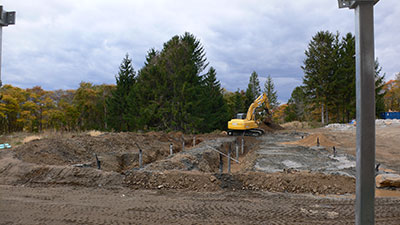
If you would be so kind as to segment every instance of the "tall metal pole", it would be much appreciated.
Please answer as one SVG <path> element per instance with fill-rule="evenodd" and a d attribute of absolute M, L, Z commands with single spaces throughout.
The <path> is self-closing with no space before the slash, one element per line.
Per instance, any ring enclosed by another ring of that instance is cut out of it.
<path fill-rule="evenodd" d="M 374 21 L 373 12 L 374 1 L 359 2 L 355 8 L 356 24 L 356 106 L 357 133 L 356 164 L 356 224 L 362 225 L 374 224 L 375 213 L 374 209 L 375 195 L 375 103 L 375 73 L 374 69 L 375 65 L 374 48 Z"/>
<path fill-rule="evenodd" d="M 1 61 L 2 43 L 2 27 L 15 24 L 15 20 L 16 14 L 15 12 L 8 12 L 4 10 L 3 11 L 3 6 L 0 5 L 0 87 L 2 86 L 1 73 L 1 69 L 2 69 L 1 65 Z"/>
<path fill-rule="evenodd" d="M 374 207 L 375 199 L 375 109 L 375 67 L 374 44 L 374 13 L 373 6 L 380 0 L 338 0 L 339 8 L 346 8 L 355 9 L 356 51 L 356 118 L 357 122 L 356 153 L 356 188 L 355 219 L 357 225 L 371 225 L 375 223 L 375 211 Z"/>
<path fill-rule="evenodd" d="M 0 26 L 0 87 L 2 87 L 2 81 L 1 76 L 2 64 L 1 66 L 2 58 L 2 26 Z"/>

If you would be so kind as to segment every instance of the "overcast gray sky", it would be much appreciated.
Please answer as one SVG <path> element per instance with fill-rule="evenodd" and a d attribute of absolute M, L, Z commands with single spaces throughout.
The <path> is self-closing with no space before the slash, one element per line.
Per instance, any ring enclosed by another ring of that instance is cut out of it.
<path fill-rule="evenodd" d="M 97 84 L 108 84 L 115 83 L 115 75 L 124 56 L 127 52 L 133 59 L 135 71 L 139 70 L 143 65 L 147 51 L 151 48 L 161 49 L 163 44 L 175 35 L 181 35 L 186 31 L 194 34 L 204 46 L 210 66 L 214 67 L 223 87 L 231 91 L 246 89 L 251 72 L 256 71 L 259 75 L 262 86 L 268 74 L 272 77 L 278 92 L 278 97 L 281 102 L 286 102 L 294 88 L 302 83 L 303 72 L 300 67 L 304 59 L 304 52 L 312 36 L 320 30 L 338 31 L 343 35 L 348 32 L 354 33 L 354 10 L 338 9 L 337 0 L 204 0 L 200 1 L 190 0 L 37 0 L 33 1 L 21 0 L 2 0 L 0 3 L 7 11 L 17 11 L 16 25 L 3 28 L 3 84 L 10 84 L 23 88 L 28 88 L 38 85 L 47 90 L 64 89 L 76 89 L 81 81 Z M 379 59 L 387 80 L 393 78 L 395 73 L 400 71 L 400 22 L 400 0 L 381 0 L 375 7 L 375 37 L 376 55 Z"/>

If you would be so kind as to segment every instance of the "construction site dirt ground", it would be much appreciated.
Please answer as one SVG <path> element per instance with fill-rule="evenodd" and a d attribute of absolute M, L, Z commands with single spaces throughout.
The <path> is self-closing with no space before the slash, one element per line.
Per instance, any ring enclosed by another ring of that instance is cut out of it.
<path fill-rule="evenodd" d="M 223 134 L 187 135 L 180 133 L 110 133 L 92 132 L 73 134 L 69 133 L 31 136 L 24 135 L 2 136 L 0 142 L 12 143 L 14 148 L 0 151 L 0 224 L 350 224 L 354 224 L 355 160 L 355 129 L 332 129 L 328 128 L 304 129 L 291 127 L 284 130 L 269 129 L 271 132 L 261 137 L 244 137 L 243 155 L 241 150 L 242 137 L 230 137 Z M 400 173 L 400 125 L 377 127 L 377 139 L 376 157 L 382 172 Z M 393 188 L 376 190 L 376 224 L 400 224 L 400 191 Z M 228 173 L 227 156 L 229 147 L 232 158 L 231 173 Z M 139 168 L 139 147 L 143 153 L 143 168 Z M 101 170 L 97 169 L 95 154 L 101 162 Z M 223 173 L 220 173 L 220 155 L 222 155 Z M 235 163 L 237 153 L 239 163 Z"/>

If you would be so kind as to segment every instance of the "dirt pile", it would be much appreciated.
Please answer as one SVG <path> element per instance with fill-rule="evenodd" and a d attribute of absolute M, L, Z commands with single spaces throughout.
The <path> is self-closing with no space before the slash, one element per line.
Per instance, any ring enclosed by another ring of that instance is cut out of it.
<path fill-rule="evenodd" d="M 383 187 L 389 187 L 396 188 L 400 188 L 400 175 L 396 174 L 380 174 L 375 177 L 376 182 L 376 186 L 380 188 Z"/>
<path fill-rule="evenodd" d="M 106 186 L 104 185 L 112 186 L 121 185 L 123 176 L 121 174 L 114 172 L 108 172 L 90 168 L 79 168 L 71 166 L 64 166 L 42 165 L 24 162 L 12 156 L 11 152 L 8 152 L 0 154 L 0 184 L 5 184 L 14 185 L 18 184 L 35 185 L 39 184 L 48 185 L 69 185 L 90 187 L 95 186 Z"/>
<path fill-rule="evenodd" d="M 145 170 L 150 171 L 180 170 L 188 171 L 193 170 L 197 170 L 203 172 L 217 172 L 219 167 L 219 156 L 220 152 L 227 154 L 229 146 L 234 149 L 234 144 L 235 137 L 225 137 L 206 141 L 202 143 L 195 147 L 184 151 L 162 160 L 159 160 L 150 164 L 145 167 Z"/>
<path fill-rule="evenodd" d="M 297 145 L 310 147 L 319 145 L 318 144 L 318 141 L 320 146 L 329 147 L 337 146 L 340 144 L 333 141 L 332 141 L 322 133 L 317 133 L 304 137 L 301 139 L 296 141 L 290 142 L 284 142 L 280 144 Z"/>
<path fill-rule="evenodd" d="M 38 139 L 33 140 L 15 148 L 16 157 L 24 161 L 32 163 L 48 165 L 70 165 L 83 163 L 95 165 L 95 159 L 94 154 L 96 153 L 102 163 L 102 169 L 108 171 L 114 171 L 121 172 L 121 171 L 138 167 L 138 145 L 143 151 L 143 163 L 148 164 L 155 161 L 166 158 L 170 153 L 170 144 L 173 144 L 174 153 L 182 151 L 182 143 L 184 137 L 186 150 L 190 148 L 193 144 L 193 136 L 184 136 L 178 132 L 172 133 L 153 132 L 140 134 L 136 133 L 96 133 L 92 133 L 75 135 L 71 137 L 54 137 Z M 197 145 L 203 141 L 203 137 L 197 137 L 195 141 Z"/>
<path fill-rule="evenodd" d="M 263 129 L 266 133 L 271 132 L 273 132 L 279 130 L 283 130 L 284 128 L 278 124 L 271 122 L 273 121 L 266 120 L 259 124 L 259 128 Z"/>
<path fill-rule="evenodd" d="M 268 174 L 260 172 L 251 172 L 232 174 L 223 174 L 201 173 L 193 171 L 175 171 L 155 172 L 137 171 L 127 175 L 124 182 L 130 187 L 136 189 L 181 189 L 193 191 L 206 191 L 229 190 L 257 190 L 279 192 L 302 193 L 325 194 L 341 194 L 354 193 L 355 187 L 355 180 L 349 177 L 337 175 L 328 175 L 320 173 L 313 173 L 293 171 L 287 171 L 280 173 L 276 173 Z"/>

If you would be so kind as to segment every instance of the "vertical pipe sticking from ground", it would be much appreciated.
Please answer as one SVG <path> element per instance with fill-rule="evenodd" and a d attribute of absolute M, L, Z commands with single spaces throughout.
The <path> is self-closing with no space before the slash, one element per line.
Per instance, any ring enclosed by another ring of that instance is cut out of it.
<path fill-rule="evenodd" d="M 221 175 L 223 172 L 223 156 L 220 152 L 219 157 L 219 171 Z"/>
<path fill-rule="evenodd" d="M 96 161 L 97 167 L 100 171 L 101 167 L 101 162 L 100 162 L 96 153 L 94 153 L 94 154 Z"/>
<path fill-rule="evenodd" d="M 183 134 L 182 137 L 182 152 L 185 151 L 185 140 Z"/>
<path fill-rule="evenodd" d="M 243 156 L 244 152 L 244 139 L 242 136 L 241 143 L 241 153 Z"/>
<path fill-rule="evenodd" d="M 143 166 L 142 153 L 142 149 L 139 148 L 139 168 L 142 168 Z"/>
<path fill-rule="evenodd" d="M 228 169 L 227 173 L 231 173 L 231 145 L 229 145 L 228 154 Z"/>
<path fill-rule="evenodd" d="M 236 156 L 236 160 L 239 160 L 239 153 L 238 142 L 236 138 L 235 142 L 235 146 Z"/>

